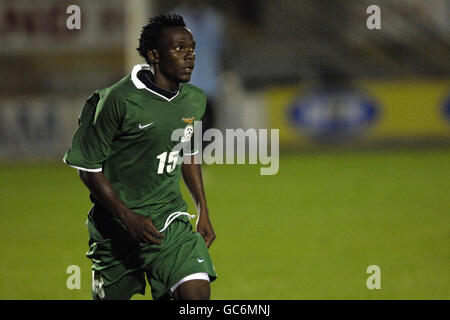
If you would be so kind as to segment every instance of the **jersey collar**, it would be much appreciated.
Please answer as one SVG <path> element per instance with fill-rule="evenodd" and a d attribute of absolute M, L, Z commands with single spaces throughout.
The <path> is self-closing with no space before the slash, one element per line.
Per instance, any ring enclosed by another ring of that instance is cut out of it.
<path fill-rule="evenodd" d="M 153 73 L 153 69 L 150 65 L 146 64 L 138 64 L 133 67 L 131 74 L 131 80 L 136 88 L 139 89 L 144 89 L 160 97 L 169 102 L 176 98 L 180 91 L 181 85 L 180 83 L 178 91 L 173 97 L 169 98 L 147 87 L 137 76 L 138 72 L 142 70 L 147 70 Z"/>

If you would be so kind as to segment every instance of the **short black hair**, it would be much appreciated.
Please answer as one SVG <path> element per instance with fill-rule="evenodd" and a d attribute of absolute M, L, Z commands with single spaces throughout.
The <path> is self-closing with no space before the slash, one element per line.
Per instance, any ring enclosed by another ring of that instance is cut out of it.
<path fill-rule="evenodd" d="M 185 23 L 182 16 L 175 14 L 163 14 L 150 19 L 149 18 L 149 23 L 143 27 L 139 41 L 139 46 L 137 50 L 142 57 L 144 57 L 147 63 L 151 64 L 148 58 L 147 53 L 148 50 L 158 49 L 161 35 L 163 29 L 167 27 L 178 27 L 176 26 L 186 27 Z"/>

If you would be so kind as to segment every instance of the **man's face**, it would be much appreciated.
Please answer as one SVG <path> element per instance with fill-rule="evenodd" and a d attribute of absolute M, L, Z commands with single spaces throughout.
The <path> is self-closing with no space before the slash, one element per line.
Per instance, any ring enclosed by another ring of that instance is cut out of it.
<path fill-rule="evenodd" d="M 177 83 L 189 81 L 194 67 L 195 53 L 195 42 L 192 34 L 186 27 L 168 27 L 163 30 L 162 33 L 159 52 L 159 68 L 162 74 L 167 78 Z"/>

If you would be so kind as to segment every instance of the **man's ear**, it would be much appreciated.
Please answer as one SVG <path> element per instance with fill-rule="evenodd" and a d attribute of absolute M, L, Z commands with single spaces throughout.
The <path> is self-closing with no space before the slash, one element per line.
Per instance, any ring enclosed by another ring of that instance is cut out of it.
<path fill-rule="evenodd" d="M 147 55 L 149 60 L 152 64 L 159 63 L 159 53 L 157 49 L 147 50 Z"/>

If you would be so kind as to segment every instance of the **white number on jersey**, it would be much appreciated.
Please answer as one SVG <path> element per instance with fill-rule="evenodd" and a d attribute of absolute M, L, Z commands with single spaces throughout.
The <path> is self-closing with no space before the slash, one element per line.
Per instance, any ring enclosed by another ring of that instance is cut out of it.
<path fill-rule="evenodd" d="M 159 160 L 159 164 L 157 172 L 159 174 L 163 174 L 165 166 L 168 173 L 169 173 L 173 171 L 176 167 L 179 155 L 179 151 L 174 151 L 169 153 L 168 159 L 167 158 L 167 152 L 164 152 L 157 156 Z M 169 160 L 167 162 L 167 167 L 166 164 L 166 160 Z"/>

